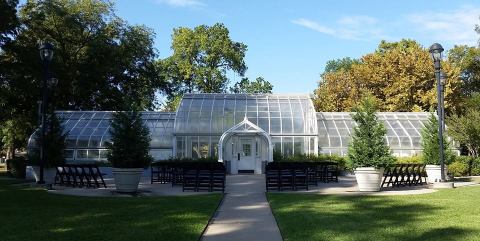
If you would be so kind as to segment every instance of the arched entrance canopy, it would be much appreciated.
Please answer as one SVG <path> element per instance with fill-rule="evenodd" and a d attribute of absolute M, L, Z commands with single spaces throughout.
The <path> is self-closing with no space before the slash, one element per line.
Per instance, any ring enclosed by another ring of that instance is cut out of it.
<path fill-rule="evenodd" d="M 223 133 L 219 141 L 219 162 L 223 162 L 223 151 L 224 141 L 233 135 L 238 134 L 254 134 L 262 136 L 267 140 L 268 147 L 268 162 L 273 162 L 273 146 L 271 138 L 269 134 L 261 128 L 249 121 L 247 117 L 245 116 L 243 121 L 235 125 Z"/>

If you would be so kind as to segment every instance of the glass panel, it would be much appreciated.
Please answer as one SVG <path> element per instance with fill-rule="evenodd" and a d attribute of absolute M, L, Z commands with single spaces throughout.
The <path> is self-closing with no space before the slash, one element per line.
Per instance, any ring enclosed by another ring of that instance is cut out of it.
<path fill-rule="evenodd" d="M 80 159 L 84 159 L 87 158 L 87 150 L 77 150 L 76 153 L 76 158 Z"/>
<path fill-rule="evenodd" d="M 201 158 L 207 158 L 209 155 L 209 137 L 200 137 L 199 145 L 200 155 Z"/>
<path fill-rule="evenodd" d="M 92 149 L 88 150 L 88 154 L 87 156 L 90 160 L 90 158 L 93 159 L 98 159 L 99 157 L 99 150 L 90 150 Z"/>
<path fill-rule="evenodd" d="M 294 155 L 293 154 L 293 138 L 291 137 L 283 137 L 282 139 L 283 151 L 283 155 L 288 156 Z"/>
<path fill-rule="evenodd" d="M 282 118 L 282 133 L 293 133 L 292 119 L 290 118 Z"/>
<path fill-rule="evenodd" d="M 270 129 L 271 127 L 270 132 L 273 133 L 281 133 L 281 129 L 280 120 L 279 118 L 271 118 L 270 121 Z"/>

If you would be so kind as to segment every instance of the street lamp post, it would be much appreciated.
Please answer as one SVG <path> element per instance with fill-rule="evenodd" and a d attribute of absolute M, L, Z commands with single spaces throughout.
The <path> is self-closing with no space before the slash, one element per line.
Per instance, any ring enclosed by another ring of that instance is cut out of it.
<path fill-rule="evenodd" d="M 441 170 L 441 183 L 446 181 L 445 177 L 444 152 L 443 134 L 444 128 L 444 98 L 443 100 L 444 87 L 443 82 L 445 82 L 445 75 L 442 76 L 441 67 L 442 52 L 444 51 L 443 47 L 439 43 L 435 43 L 428 49 L 431 55 L 434 62 L 435 75 L 437 82 L 437 103 L 438 101 L 437 113 L 439 121 L 439 125 L 438 129 L 439 135 L 439 151 Z"/>
<path fill-rule="evenodd" d="M 39 48 L 40 56 L 42 62 L 44 75 L 42 83 L 42 90 L 41 113 L 41 140 L 40 163 L 40 176 L 38 184 L 44 184 L 44 167 L 47 159 L 46 136 L 46 115 L 48 105 L 47 100 L 47 82 L 50 78 L 50 73 L 49 68 L 53 57 L 53 53 L 54 47 L 51 43 L 47 42 L 43 42 Z"/>

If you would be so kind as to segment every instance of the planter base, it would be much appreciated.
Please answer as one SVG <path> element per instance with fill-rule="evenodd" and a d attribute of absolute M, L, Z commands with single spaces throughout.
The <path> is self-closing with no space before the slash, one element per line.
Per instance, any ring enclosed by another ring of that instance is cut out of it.
<path fill-rule="evenodd" d="M 383 176 L 384 168 L 380 169 L 372 168 L 365 167 L 367 168 L 359 168 L 355 169 L 355 174 L 359 190 L 359 191 L 364 192 L 375 192 L 380 191 L 380 188 Z"/>
<path fill-rule="evenodd" d="M 117 192 L 126 193 L 132 193 L 137 192 L 141 177 L 143 172 L 143 168 L 113 168 L 113 173 L 116 189 Z"/>

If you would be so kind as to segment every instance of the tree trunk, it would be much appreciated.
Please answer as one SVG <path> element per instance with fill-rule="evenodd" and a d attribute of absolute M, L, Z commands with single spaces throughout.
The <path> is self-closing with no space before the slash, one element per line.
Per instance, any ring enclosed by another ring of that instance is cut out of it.
<path fill-rule="evenodd" d="M 6 158 L 7 160 L 9 159 L 13 159 L 15 156 L 15 149 L 13 145 L 8 147 L 7 148 Z"/>

